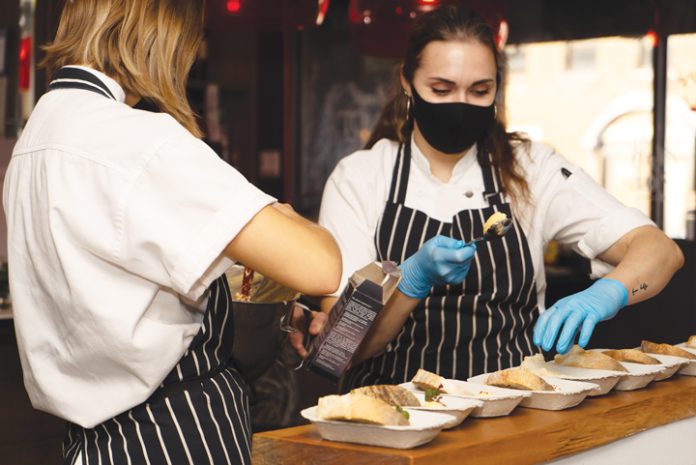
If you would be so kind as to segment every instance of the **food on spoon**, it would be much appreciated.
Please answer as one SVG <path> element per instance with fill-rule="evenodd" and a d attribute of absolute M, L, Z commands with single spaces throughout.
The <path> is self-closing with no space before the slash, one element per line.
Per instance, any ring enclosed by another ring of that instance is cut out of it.
<path fill-rule="evenodd" d="M 607 355 L 618 361 L 636 363 L 648 365 L 660 364 L 660 361 L 637 349 L 618 349 L 614 350 L 606 350 L 601 353 Z"/>
<path fill-rule="evenodd" d="M 330 395 L 319 398 L 316 413 L 319 418 L 326 420 L 336 420 L 388 426 L 406 426 L 410 424 L 408 414 L 399 407 L 395 407 L 382 400 L 370 396 L 353 393 L 343 395 Z"/>
<path fill-rule="evenodd" d="M 413 393 L 400 386 L 392 385 L 373 385 L 354 389 L 350 392 L 353 394 L 363 395 L 379 399 L 393 406 L 406 407 L 417 407 L 422 405 Z"/>
<path fill-rule="evenodd" d="M 641 348 L 643 352 L 657 354 L 673 356 L 685 358 L 692 360 L 696 360 L 696 355 L 692 354 L 692 353 L 678 347 L 669 344 L 661 343 L 656 343 L 649 341 L 643 340 L 641 344 Z"/>
<path fill-rule="evenodd" d="M 615 359 L 598 351 L 587 351 L 575 344 L 568 353 L 564 355 L 556 355 L 554 359 L 555 363 L 560 365 L 572 367 L 583 368 L 607 370 L 626 372 L 629 371 L 624 367 Z"/>
<path fill-rule="evenodd" d="M 522 390 L 541 391 L 553 391 L 554 387 L 549 384 L 539 376 L 525 369 L 517 367 L 507 369 L 490 374 L 486 379 L 485 384 L 493 386 L 510 388 Z"/>
<path fill-rule="evenodd" d="M 490 216 L 485 222 L 483 230 L 484 236 L 490 228 L 495 225 L 496 229 L 503 227 L 503 222 L 507 219 L 507 215 L 505 213 L 497 211 Z"/>
<path fill-rule="evenodd" d="M 688 340 L 686 345 L 690 348 L 695 348 L 696 350 L 696 335 L 691 335 Z"/>

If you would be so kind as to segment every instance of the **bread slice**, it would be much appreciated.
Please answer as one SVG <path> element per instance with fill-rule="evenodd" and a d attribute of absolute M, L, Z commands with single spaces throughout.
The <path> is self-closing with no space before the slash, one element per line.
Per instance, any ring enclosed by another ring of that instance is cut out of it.
<path fill-rule="evenodd" d="M 568 353 L 564 355 L 556 355 L 554 359 L 555 363 L 560 365 L 572 367 L 607 370 L 626 372 L 629 371 L 616 360 L 609 356 L 597 351 L 587 351 L 575 344 Z"/>
<path fill-rule="evenodd" d="M 687 347 L 696 349 L 696 335 L 691 335 L 688 340 L 686 345 Z"/>
<path fill-rule="evenodd" d="M 673 346 L 669 344 L 659 343 L 654 343 L 650 341 L 643 340 L 641 344 L 641 348 L 643 352 L 657 354 L 667 355 L 685 358 L 692 360 L 696 360 L 696 355 L 692 354 L 692 353 L 678 347 Z"/>
<path fill-rule="evenodd" d="M 316 413 L 319 418 L 326 420 L 335 420 L 389 426 L 409 426 L 408 418 L 400 412 L 394 407 L 379 399 L 373 397 L 352 393 L 344 395 L 330 395 L 319 398 Z"/>
<path fill-rule="evenodd" d="M 381 400 L 392 406 L 409 407 L 416 407 L 421 406 L 421 404 L 414 394 L 401 386 L 391 385 L 373 385 L 354 389 L 350 393 L 368 396 Z"/>
<path fill-rule="evenodd" d="M 513 388 L 514 389 L 540 391 L 553 391 L 554 387 L 549 384 L 540 377 L 530 371 L 520 368 L 511 368 L 492 373 L 486 379 L 485 384 L 493 386 Z"/>
<path fill-rule="evenodd" d="M 617 349 L 615 350 L 606 350 L 602 352 L 606 355 L 618 361 L 621 361 L 635 363 L 649 365 L 660 364 L 660 361 L 637 349 Z"/>
<path fill-rule="evenodd" d="M 419 369 L 414 377 L 413 376 L 412 383 L 418 388 L 424 390 L 429 390 L 427 389 L 435 390 L 444 391 L 445 378 L 442 377 L 434 373 L 432 373 L 423 369 Z"/>

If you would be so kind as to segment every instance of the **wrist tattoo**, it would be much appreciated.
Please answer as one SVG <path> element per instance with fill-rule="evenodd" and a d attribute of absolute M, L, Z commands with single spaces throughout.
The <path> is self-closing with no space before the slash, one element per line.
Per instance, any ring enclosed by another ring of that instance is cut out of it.
<path fill-rule="evenodd" d="M 649 288 L 648 287 L 647 283 L 643 282 L 645 283 L 640 284 L 639 288 L 633 288 L 632 291 L 632 295 L 634 296 L 640 291 L 645 291 Z"/>

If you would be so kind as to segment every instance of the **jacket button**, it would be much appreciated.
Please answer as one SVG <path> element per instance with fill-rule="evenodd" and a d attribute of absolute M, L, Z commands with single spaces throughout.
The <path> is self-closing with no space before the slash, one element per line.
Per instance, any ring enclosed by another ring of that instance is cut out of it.
<path fill-rule="evenodd" d="M 467 191 L 463 194 L 468 198 L 474 197 L 472 196 L 474 195 L 472 191 Z"/>

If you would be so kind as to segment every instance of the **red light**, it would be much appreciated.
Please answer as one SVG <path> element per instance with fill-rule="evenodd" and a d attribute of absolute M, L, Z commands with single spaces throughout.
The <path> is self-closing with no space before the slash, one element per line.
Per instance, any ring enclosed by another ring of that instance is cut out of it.
<path fill-rule="evenodd" d="M 31 37 L 25 37 L 20 40 L 19 59 L 20 60 L 19 67 L 19 88 L 22 90 L 27 90 L 30 88 L 31 78 L 31 61 L 32 41 Z"/>
<path fill-rule="evenodd" d="M 659 42 L 659 38 L 657 34 L 654 30 L 650 30 L 646 35 L 646 38 L 648 42 L 648 44 L 651 48 L 655 48 Z"/>
<path fill-rule="evenodd" d="M 395 11 L 397 15 L 402 15 L 404 10 L 403 9 L 403 8 L 399 6 L 395 8 Z"/>
<path fill-rule="evenodd" d="M 226 4 L 226 8 L 229 13 L 238 13 L 241 9 L 241 0 L 227 0 Z"/>
<path fill-rule="evenodd" d="M 420 3 L 424 5 L 432 5 L 436 4 L 439 0 L 419 0 L 419 4 Z"/>
<path fill-rule="evenodd" d="M 318 0 L 318 10 L 317 16 L 315 21 L 317 25 L 321 25 L 324 21 L 329 7 L 329 0 Z"/>

